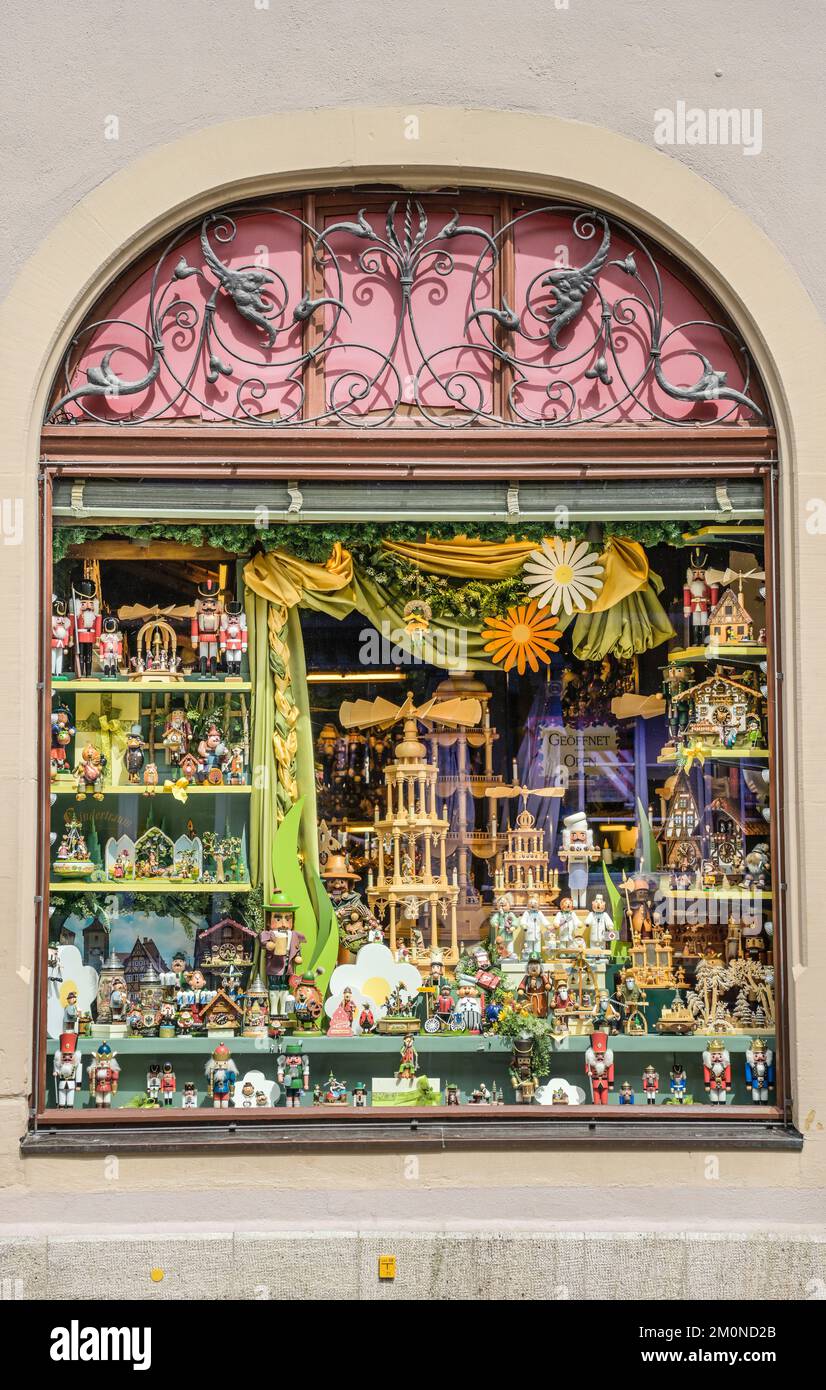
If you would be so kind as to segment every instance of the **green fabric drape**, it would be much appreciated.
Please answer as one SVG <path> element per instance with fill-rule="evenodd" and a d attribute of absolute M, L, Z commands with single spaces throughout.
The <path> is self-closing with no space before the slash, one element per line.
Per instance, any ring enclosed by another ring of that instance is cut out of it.
<path fill-rule="evenodd" d="M 610 653 L 625 659 L 650 649 L 670 639 L 674 634 L 673 628 L 657 596 L 663 590 L 663 580 L 650 570 L 648 584 L 605 611 L 580 615 L 576 620 L 572 636 L 572 650 L 581 661 L 598 661 Z"/>

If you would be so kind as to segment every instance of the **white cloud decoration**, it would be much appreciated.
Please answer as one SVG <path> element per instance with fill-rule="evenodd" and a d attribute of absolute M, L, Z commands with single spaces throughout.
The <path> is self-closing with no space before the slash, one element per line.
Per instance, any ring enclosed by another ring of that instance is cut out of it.
<path fill-rule="evenodd" d="M 77 1007 L 79 1012 L 90 1013 L 91 1007 L 97 996 L 99 976 L 97 971 L 91 966 L 83 964 L 81 952 L 74 945 L 63 945 L 58 948 L 58 977 L 50 981 L 47 1008 L 47 1031 L 50 1038 L 58 1039 L 63 1030 L 63 1014 L 68 994 L 73 991 L 77 993 Z"/>
<path fill-rule="evenodd" d="M 387 1001 L 396 987 L 400 986 L 412 1003 L 421 987 L 421 976 L 414 966 L 397 962 L 387 945 L 370 943 L 361 948 L 354 963 L 337 966 L 330 979 L 330 991 L 324 1007 L 329 1019 L 341 1001 L 345 988 L 350 988 L 356 1008 L 353 1030 L 358 1033 L 358 1015 L 364 1002 L 368 1002 L 377 1022 L 386 1012 Z"/>

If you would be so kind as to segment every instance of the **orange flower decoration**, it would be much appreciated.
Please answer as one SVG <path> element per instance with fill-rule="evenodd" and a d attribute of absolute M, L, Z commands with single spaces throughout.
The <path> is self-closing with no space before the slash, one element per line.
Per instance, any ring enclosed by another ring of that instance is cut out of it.
<path fill-rule="evenodd" d="M 529 604 L 508 610 L 505 618 L 488 618 L 482 631 L 484 650 L 489 653 L 494 664 L 503 664 L 506 673 L 516 666 L 519 675 L 524 675 L 527 665 L 536 673 L 540 664 L 550 664 L 550 653 L 558 650 L 560 633 L 556 619 L 545 613 L 540 613 L 536 601 L 532 600 Z"/>

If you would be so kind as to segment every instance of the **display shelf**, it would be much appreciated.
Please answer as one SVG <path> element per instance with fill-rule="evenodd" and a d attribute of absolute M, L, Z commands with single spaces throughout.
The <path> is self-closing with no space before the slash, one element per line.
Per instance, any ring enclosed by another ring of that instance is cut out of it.
<path fill-rule="evenodd" d="M 87 880 L 49 881 L 49 893 L 78 893 L 95 892 L 101 894 L 113 893 L 117 894 L 138 893 L 224 894 L 247 893 L 251 890 L 251 882 L 195 883 L 186 883 L 167 880 L 162 882 L 134 880 L 128 883 L 85 879 Z"/>
<path fill-rule="evenodd" d="M 773 901 L 773 894 L 771 890 L 733 886 L 725 888 L 720 887 L 712 889 L 658 889 L 659 894 L 663 897 L 671 899 L 683 898 L 690 901 L 731 900 L 737 901 L 746 900 Z"/>
<path fill-rule="evenodd" d="M 228 680 L 186 676 L 179 680 L 133 680 L 126 678 L 110 679 L 93 677 L 89 679 L 52 677 L 52 693 L 67 692 L 105 693 L 109 692 L 152 693 L 173 693 L 188 690 L 248 693 L 252 691 L 252 682 L 248 680 Z"/>
<path fill-rule="evenodd" d="M 224 795 L 250 794 L 253 789 L 249 784 L 244 785 L 200 786 L 188 786 L 185 790 L 186 797 L 197 795 L 216 797 Z M 161 797 L 166 794 L 163 783 L 159 782 L 155 787 L 147 787 L 141 784 L 126 784 L 121 786 L 105 787 L 100 789 L 103 796 L 140 795 L 152 796 L 156 795 Z M 51 789 L 55 795 L 77 798 L 77 787 L 53 783 Z M 83 800 L 90 801 L 96 799 L 92 793 L 87 793 Z"/>
<path fill-rule="evenodd" d="M 719 751 L 715 749 L 703 749 L 706 762 L 721 762 L 732 761 L 739 762 L 749 760 L 759 761 L 769 759 L 769 749 L 727 749 L 721 748 Z M 657 763 L 662 765 L 667 764 L 676 765 L 679 760 L 675 754 L 661 752 L 657 758 Z"/>
<path fill-rule="evenodd" d="M 668 663 L 679 665 L 702 661 L 720 661 L 732 660 L 747 664 L 758 664 L 766 659 L 767 651 L 766 646 L 749 644 L 750 645 L 735 645 L 724 647 L 717 645 L 697 646 L 685 648 L 677 648 L 668 653 Z"/>

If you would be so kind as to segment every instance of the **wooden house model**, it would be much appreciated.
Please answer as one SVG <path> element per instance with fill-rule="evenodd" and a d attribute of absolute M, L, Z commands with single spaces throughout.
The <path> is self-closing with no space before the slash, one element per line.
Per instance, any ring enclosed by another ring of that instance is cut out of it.
<path fill-rule="evenodd" d="M 700 832 L 701 815 L 686 772 L 683 768 L 677 774 L 665 818 L 659 836 L 665 867 L 684 873 L 694 873 L 702 861 L 702 838 Z"/>
<path fill-rule="evenodd" d="M 202 1023 L 207 1029 L 208 1036 L 232 1036 L 243 1027 L 243 1008 L 223 990 L 219 989 L 213 998 L 200 1010 Z"/>
<path fill-rule="evenodd" d="M 722 594 L 709 615 L 708 634 L 710 642 L 722 645 L 741 645 L 753 641 L 753 625 L 751 617 L 743 602 L 742 584 L 737 592 L 730 586 Z"/>
<path fill-rule="evenodd" d="M 690 713 L 686 732 L 694 737 L 716 740 L 729 746 L 737 739 L 745 735 L 755 719 L 760 723 L 761 711 L 761 697 L 758 691 L 730 677 L 717 673 L 673 697 L 675 704 L 688 703 Z"/>

